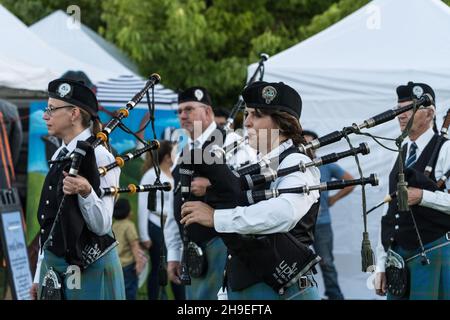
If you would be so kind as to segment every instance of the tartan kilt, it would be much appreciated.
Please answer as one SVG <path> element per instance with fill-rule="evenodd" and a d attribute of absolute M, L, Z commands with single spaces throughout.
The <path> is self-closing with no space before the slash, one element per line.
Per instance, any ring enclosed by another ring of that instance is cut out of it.
<path fill-rule="evenodd" d="M 109 252 L 89 266 L 86 270 L 82 270 L 80 274 L 80 287 L 69 289 L 67 285 L 71 283 L 70 276 L 65 276 L 64 283 L 64 287 L 65 299 L 70 300 L 125 300 L 125 289 L 122 269 L 116 247 L 109 251 Z M 40 295 L 42 282 L 47 270 L 51 267 L 60 274 L 66 272 L 69 265 L 63 257 L 58 257 L 48 250 L 44 250 L 44 258 L 41 265 L 40 274 L 40 280 L 39 297 Z"/>
<path fill-rule="evenodd" d="M 223 283 L 223 274 L 227 257 L 227 248 L 220 237 L 215 237 L 207 243 L 204 249 L 206 253 L 208 268 L 206 274 L 199 278 L 191 277 L 191 286 L 185 286 L 186 290 L 186 300 L 217 300 L 217 294 Z"/>
<path fill-rule="evenodd" d="M 430 265 L 422 265 L 420 256 L 415 258 L 407 263 L 409 271 L 409 277 L 410 285 L 409 296 L 402 299 L 415 300 L 450 300 L 450 244 L 431 251 L 426 254 L 430 261 Z M 393 250 L 402 256 L 405 260 L 420 252 L 420 249 L 416 250 L 405 250 L 396 246 Z M 443 243 L 449 242 L 444 235 L 443 237 L 425 245 L 424 248 L 427 249 Z M 399 300 L 388 294 L 387 300 Z"/>
<path fill-rule="evenodd" d="M 273 290 L 270 286 L 263 282 L 260 282 L 240 291 L 231 291 L 229 288 L 228 295 L 228 299 L 231 300 L 320 300 L 320 295 L 317 286 L 310 286 L 310 287 L 301 289 L 298 285 L 293 285 L 288 288 L 283 295 L 280 295 Z"/>

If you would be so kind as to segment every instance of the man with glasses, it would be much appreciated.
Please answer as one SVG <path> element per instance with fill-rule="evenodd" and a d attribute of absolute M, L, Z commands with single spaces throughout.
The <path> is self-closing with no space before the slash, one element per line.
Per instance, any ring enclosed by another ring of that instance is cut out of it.
<path fill-rule="evenodd" d="M 187 132 L 188 142 L 178 160 L 183 161 L 199 161 L 206 166 L 208 162 L 208 151 L 213 144 L 222 147 L 231 145 L 236 141 L 241 140 L 240 136 L 235 133 L 227 134 L 215 124 L 211 98 L 207 90 L 202 87 L 191 87 L 179 94 L 178 99 L 179 104 L 178 117 L 182 128 Z M 207 262 L 207 267 L 201 277 L 191 273 L 192 283 L 186 290 L 186 297 L 191 300 L 206 299 L 217 299 L 217 293 L 221 285 L 226 256 L 226 248 L 222 241 L 213 228 L 208 228 L 197 225 L 189 229 L 190 245 L 195 246 L 201 251 Z M 167 258 L 169 279 L 180 285 L 180 266 L 182 245 L 181 236 L 183 229 L 180 223 L 181 217 L 181 206 L 182 202 L 180 188 L 176 187 L 180 183 L 179 166 L 176 160 L 173 175 L 175 184 L 173 216 L 169 213 L 165 226 L 164 231 L 168 252 Z M 229 165 L 237 166 L 242 163 L 254 161 L 256 157 L 255 151 L 245 144 L 241 143 L 229 161 Z M 208 179 L 201 177 L 194 177 L 191 185 L 192 199 L 202 200 L 210 183 Z M 203 156 L 199 159 L 187 159 L 193 149 L 200 150 Z"/>
<path fill-rule="evenodd" d="M 435 116 L 435 104 L 428 107 L 420 107 L 415 114 L 407 139 L 404 144 L 402 155 L 408 186 L 408 204 L 412 212 L 401 212 L 398 207 L 396 198 L 390 202 L 381 222 L 381 234 L 379 243 L 377 247 L 377 264 L 375 285 L 376 293 L 380 295 L 388 295 L 388 299 L 450 299 L 450 195 L 437 190 L 436 181 L 450 169 L 450 144 L 446 139 L 439 144 L 438 135 L 432 130 Z M 428 94 L 435 98 L 435 94 L 432 88 L 427 84 L 410 82 L 397 88 L 398 102 L 400 107 L 410 104 L 424 94 Z M 394 193 L 397 188 L 398 165 L 397 160 L 389 176 L 389 194 Z M 406 127 L 414 111 L 410 110 L 397 116 L 402 132 Z M 428 179 L 423 173 L 430 160 L 435 149 L 439 155 L 431 165 L 433 169 Z M 400 266 L 403 262 L 406 266 L 407 272 L 393 266 Z M 422 254 L 422 242 L 426 258 Z M 402 292 L 402 288 L 406 288 L 406 293 Z M 450 187 L 448 181 L 446 188 Z"/>

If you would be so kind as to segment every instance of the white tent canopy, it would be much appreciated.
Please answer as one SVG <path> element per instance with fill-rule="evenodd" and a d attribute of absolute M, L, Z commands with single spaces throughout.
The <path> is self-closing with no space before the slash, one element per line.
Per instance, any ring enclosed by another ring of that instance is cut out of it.
<path fill-rule="evenodd" d="M 29 29 L 37 36 L 48 45 L 75 59 L 79 60 L 87 64 L 94 65 L 99 68 L 113 72 L 116 76 L 106 79 L 94 79 L 97 89 L 97 96 L 100 103 L 109 106 L 123 106 L 131 97 L 145 86 L 145 80 L 140 77 L 123 64 L 132 64 L 110 43 L 103 39 L 93 31 L 82 24 L 77 28 L 67 27 L 67 23 L 71 18 L 60 9 L 32 25 Z M 172 108 L 177 101 L 177 97 L 176 93 L 169 89 L 164 88 L 161 84 L 155 87 L 155 99 L 158 108 Z M 147 108 L 146 104 L 142 103 L 137 106 Z"/>
<path fill-rule="evenodd" d="M 76 59 L 72 58 L 49 46 L 27 28 L 21 21 L 2 6 L 0 4 L 0 59 L 8 61 L 20 61 L 23 65 L 36 66 L 48 69 L 54 74 L 60 75 L 69 70 L 82 70 L 95 82 L 109 79 L 117 76 L 117 73 L 84 63 Z M 55 75 L 45 77 L 44 83 L 48 83 Z M 42 86 L 40 90 L 46 90 L 46 86 Z M 23 89 L 33 89 L 24 86 Z"/>
<path fill-rule="evenodd" d="M 432 86 L 436 93 L 438 127 L 442 122 L 442 118 L 450 104 L 450 8 L 439 0 L 374 0 L 367 5 L 320 33 L 272 57 L 266 63 L 264 81 L 282 81 L 294 87 L 301 95 L 303 102 L 301 122 L 304 129 L 314 130 L 320 136 L 364 120 L 396 105 L 396 87 L 409 81 L 424 82 Z M 351 298 L 375 298 L 370 287 L 370 275 L 361 272 L 361 236 L 363 231 L 360 186 L 352 194 L 331 208 L 334 234 L 335 256 L 341 287 L 345 296 Z M 377 173 L 381 179 L 379 187 L 367 187 L 368 208 L 382 200 L 387 191 L 387 176 L 396 155 L 383 149 L 367 137 L 351 136 L 353 146 L 363 141 L 369 142 L 371 154 L 360 158 L 363 174 Z M 365 131 L 373 134 L 397 138 L 400 132 L 398 124 L 395 120 Z M 372 248 L 376 247 L 382 210 L 377 210 L 368 216 Z M 359 176 L 353 158 L 339 161 L 341 166 L 355 177 Z M 321 149 L 317 152 L 323 154 L 348 149 L 348 144 L 341 142 Z M 248 74 L 252 74 L 256 64 L 249 66 Z"/>
<path fill-rule="evenodd" d="M 41 67 L 33 66 L 11 58 L 2 56 L 0 59 L 0 87 L 6 87 L 16 89 L 21 89 L 25 88 L 31 90 L 43 90 L 47 85 L 50 80 L 58 76 L 48 69 Z"/>
<path fill-rule="evenodd" d="M 128 69 L 95 41 L 91 36 L 95 32 L 91 31 L 88 35 L 88 28 L 82 24 L 70 26 L 72 18 L 61 10 L 56 11 L 40 20 L 29 27 L 30 30 L 50 46 L 69 56 L 74 57 L 78 60 L 88 64 L 97 66 L 99 68 L 113 72 L 118 75 L 133 74 L 133 72 Z"/>

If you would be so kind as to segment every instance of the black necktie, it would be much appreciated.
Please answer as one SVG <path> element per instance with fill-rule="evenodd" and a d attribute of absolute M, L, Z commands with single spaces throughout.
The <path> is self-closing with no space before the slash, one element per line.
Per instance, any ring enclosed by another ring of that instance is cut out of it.
<path fill-rule="evenodd" d="M 417 148 L 417 144 L 414 142 L 413 142 L 410 147 L 409 155 L 407 160 L 406 161 L 406 166 L 407 168 L 415 164 L 415 163 L 417 159 L 416 154 Z"/>
<path fill-rule="evenodd" d="M 68 149 L 65 147 L 63 147 L 58 154 L 56 158 L 56 159 L 60 159 L 64 157 L 68 154 Z"/>
<path fill-rule="evenodd" d="M 64 158 L 68 153 L 70 151 L 65 147 L 63 147 L 59 152 L 56 158 L 54 159 L 57 160 Z M 59 168 L 60 167 L 62 163 L 57 163 L 57 167 L 56 165 L 55 168 Z M 53 164 L 51 167 L 53 168 Z"/>

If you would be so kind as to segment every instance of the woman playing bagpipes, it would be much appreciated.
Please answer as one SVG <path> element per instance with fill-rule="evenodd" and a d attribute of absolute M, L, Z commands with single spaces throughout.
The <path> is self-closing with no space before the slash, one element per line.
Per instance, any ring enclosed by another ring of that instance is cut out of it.
<path fill-rule="evenodd" d="M 62 139 L 62 145 L 53 155 L 52 160 L 58 160 L 51 165 L 43 186 L 37 214 L 40 227 L 40 252 L 32 292 L 33 299 L 91 299 L 95 300 L 106 299 L 125 299 L 123 276 L 114 238 L 111 231 L 114 202 L 114 196 L 100 197 L 100 187 L 118 186 L 120 169 L 116 167 L 100 178 L 97 168 L 115 161 L 112 155 L 102 144 L 93 149 L 90 144 L 94 139 L 95 134 L 101 130 L 98 115 L 98 102 L 93 92 L 81 82 L 65 79 L 58 79 L 49 83 L 48 90 L 49 96 L 48 105 L 43 115 L 49 134 Z M 74 159 L 78 159 L 78 163 L 74 165 Z"/>
<path fill-rule="evenodd" d="M 220 233 L 228 249 L 227 266 L 220 297 L 224 299 L 225 295 L 232 300 L 260 300 L 264 299 L 297 300 L 319 299 L 318 290 L 313 275 L 313 267 L 320 259 L 308 248 L 313 242 L 313 232 L 318 211 L 319 194 L 316 190 L 306 194 L 287 193 L 275 198 L 264 200 L 252 205 L 227 206 L 227 200 L 223 200 L 225 205 L 212 207 L 208 202 L 190 201 L 183 204 L 181 212 L 182 217 L 181 223 L 186 225 L 197 224 L 213 228 Z M 305 142 L 302 136 L 302 129 L 299 121 L 302 105 L 300 95 L 292 88 L 282 83 L 269 83 L 260 81 L 245 87 L 242 95 L 247 107 L 244 125 L 248 128 L 250 145 L 258 150 L 259 154 L 269 159 L 278 158 L 278 164 L 274 164 L 276 170 L 296 165 L 301 162 L 310 161 L 309 157 L 298 152 L 298 146 Z M 295 172 L 283 177 L 276 178 L 274 182 L 261 186 L 266 189 L 281 188 L 320 184 L 320 174 L 317 168 L 308 168 L 305 173 Z M 212 188 L 219 188 L 221 184 L 212 181 Z"/>

